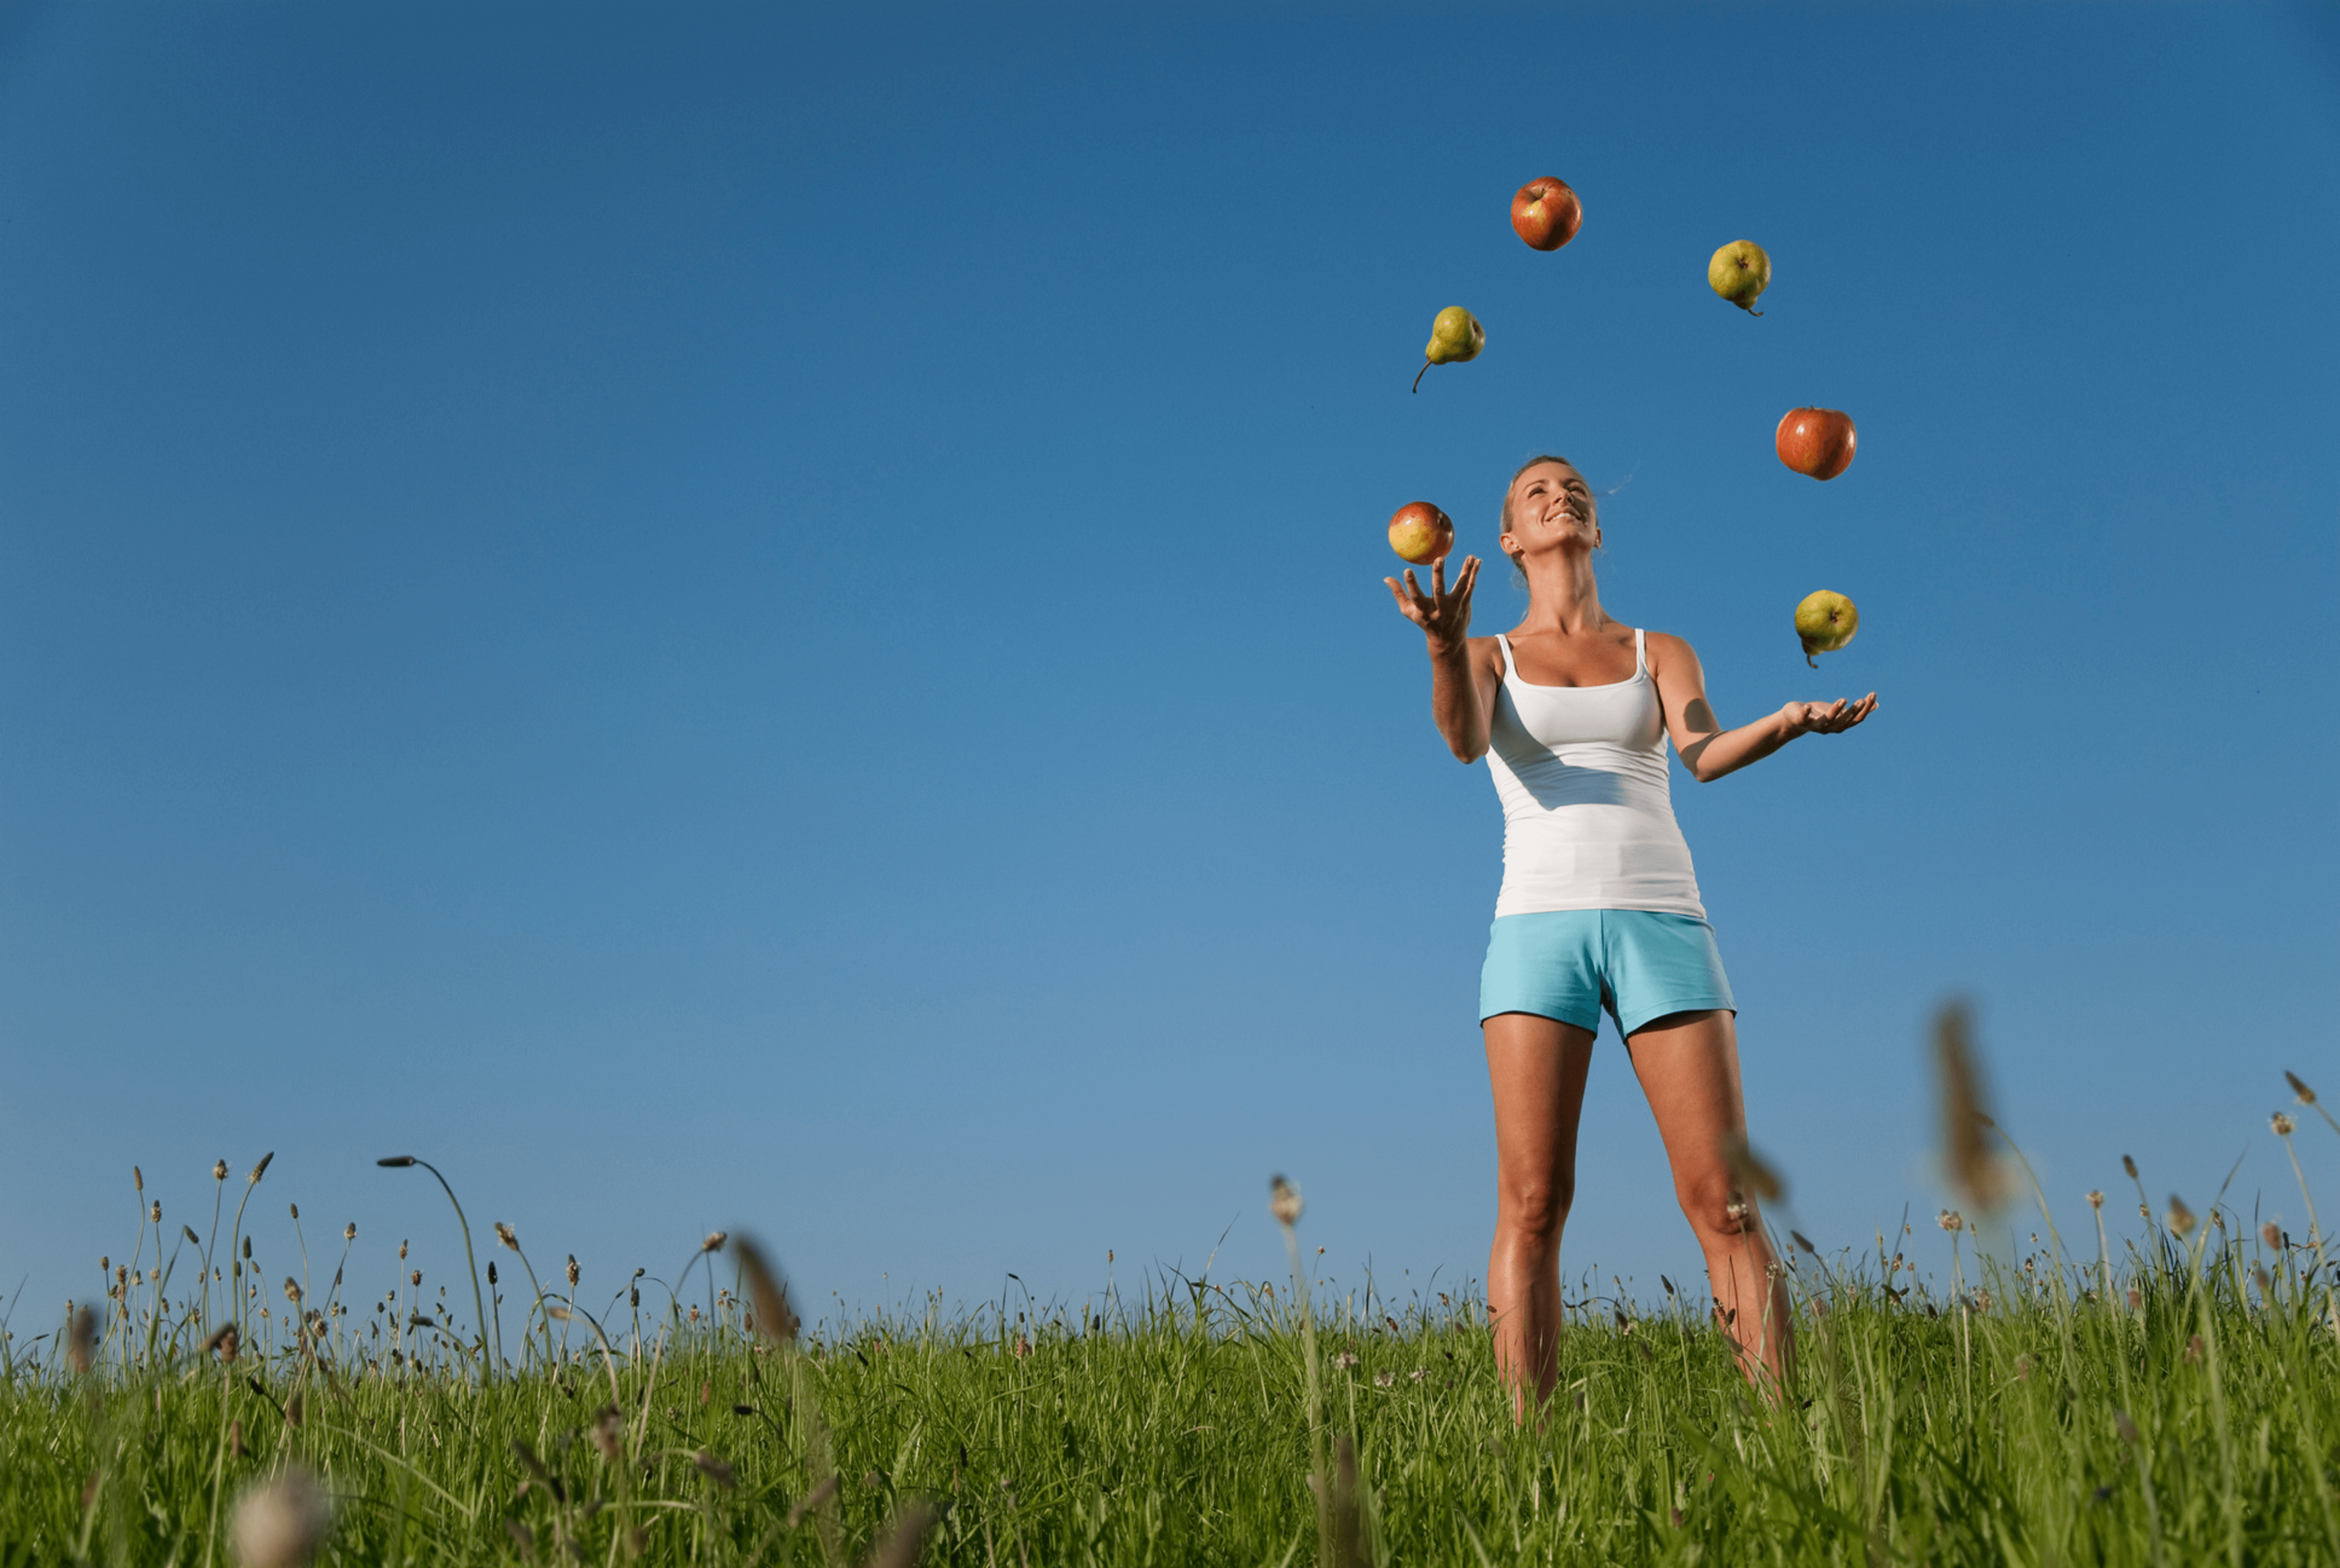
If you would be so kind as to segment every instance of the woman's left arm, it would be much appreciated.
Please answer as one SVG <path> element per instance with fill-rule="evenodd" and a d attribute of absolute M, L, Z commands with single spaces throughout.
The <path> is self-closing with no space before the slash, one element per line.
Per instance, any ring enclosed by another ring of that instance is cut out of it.
<path fill-rule="evenodd" d="M 1694 778 L 1702 782 L 1713 780 L 1770 755 L 1797 736 L 1807 733 L 1836 734 L 1860 723 L 1876 709 L 1874 691 L 1857 701 L 1810 702 L 1791 701 L 1774 713 L 1734 729 L 1722 729 L 1707 700 L 1700 664 L 1687 641 L 1670 634 L 1649 633 L 1647 642 L 1651 675 L 1657 685 L 1665 723 L 1679 755 Z"/>

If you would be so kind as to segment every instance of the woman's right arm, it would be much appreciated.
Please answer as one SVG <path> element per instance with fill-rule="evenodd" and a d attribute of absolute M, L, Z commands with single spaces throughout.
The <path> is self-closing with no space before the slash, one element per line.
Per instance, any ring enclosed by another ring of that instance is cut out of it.
<path fill-rule="evenodd" d="M 1494 698 L 1501 682 L 1482 679 L 1479 668 L 1491 640 L 1479 639 L 1477 647 L 1468 636 L 1471 598 L 1481 562 L 1474 557 L 1465 557 L 1452 590 L 1445 587 L 1443 557 L 1433 563 L 1431 590 L 1425 594 L 1409 568 L 1403 581 L 1384 578 L 1402 613 L 1423 630 L 1433 673 L 1433 719 L 1455 758 L 1468 765 L 1487 752 Z"/>

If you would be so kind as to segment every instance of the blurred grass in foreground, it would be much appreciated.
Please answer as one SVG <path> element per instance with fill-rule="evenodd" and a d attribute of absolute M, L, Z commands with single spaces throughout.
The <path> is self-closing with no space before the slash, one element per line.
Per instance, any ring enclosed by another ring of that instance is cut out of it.
<path fill-rule="evenodd" d="M 161 1266 L 114 1268 L 104 1315 L 83 1309 L 20 1349 L 11 1335 L 0 1409 L 0 1562 L 183 1564 L 581 1563 L 1084 1564 L 1940 1563 L 2330 1564 L 2340 1561 L 2340 1320 L 2325 1240 L 2250 1226 L 2218 1204 L 2151 1214 L 2135 1241 L 2109 1239 L 2099 1193 L 2081 1254 L 2042 1222 L 2028 1244 L 1978 1257 L 1956 1215 L 1952 1289 L 1911 1276 L 1894 1241 L 1829 1262 L 1794 1236 L 1798 1385 L 1779 1406 L 1748 1388 L 1705 1310 L 1667 1284 L 1661 1311 L 1608 1297 L 1574 1305 L 1558 1394 L 1539 1427 L 1514 1426 L 1477 1300 L 1315 1299 L 1313 1369 L 1291 1285 L 1163 1279 L 1076 1308 L 990 1303 L 969 1315 L 871 1316 L 798 1334 L 794 1311 L 751 1249 L 709 1236 L 665 1292 L 638 1274 L 596 1318 L 572 1262 L 506 1316 L 491 1262 L 487 1333 L 457 1323 L 409 1263 L 361 1332 L 336 1274 L 316 1295 L 302 1274 L 269 1294 L 238 1218 L 224 1253 L 186 1226 Z"/>

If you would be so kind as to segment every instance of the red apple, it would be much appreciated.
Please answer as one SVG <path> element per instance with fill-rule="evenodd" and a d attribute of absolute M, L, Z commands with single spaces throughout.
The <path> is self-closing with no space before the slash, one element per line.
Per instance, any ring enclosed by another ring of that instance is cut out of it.
<path fill-rule="evenodd" d="M 1782 419 L 1776 432 L 1776 449 L 1780 461 L 1791 470 L 1822 481 L 1835 478 L 1847 470 L 1855 456 L 1857 436 L 1853 420 L 1844 412 L 1807 406 L 1791 409 Z"/>
<path fill-rule="evenodd" d="M 1455 532 L 1451 518 L 1433 503 L 1418 501 L 1401 507 L 1391 518 L 1387 533 L 1392 548 L 1401 558 L 1414 565 L 1426 564 L 1448 555 L 1453 546 Z"/>
<path fill-rule="evenodd" d="M 1531 248 L 1544 252 L 1557 251 L 1576 235 L 1582 219 L 1581 203 L 1573 190 L 1564 182 L 1548 175 L 1530 182 L 1515 194 L 1511 210 L 1511 222 L 1516 233 Z"/>

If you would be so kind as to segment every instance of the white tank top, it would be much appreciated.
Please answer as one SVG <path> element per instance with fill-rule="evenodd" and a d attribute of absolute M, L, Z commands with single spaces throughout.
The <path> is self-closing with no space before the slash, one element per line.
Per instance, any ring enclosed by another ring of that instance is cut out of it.
<path fill-rule="evenodd" d="M 1587 688 L 1526 684 L 1518 675 L 1508 639 L 1500 635 L 1505 679 L 1495 700 L 1488 762 L 1505 815 L 1504 872 L 1495 916 L 1578 909 L 1638 909 L 1705 918 L 1688 848 L 1671 811 L 1665 733 L 1656 689 L 1648 670 L 1644 633 L 1635 630 L 1636 671 L 1627 681 Z"/>

